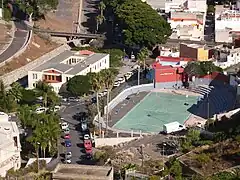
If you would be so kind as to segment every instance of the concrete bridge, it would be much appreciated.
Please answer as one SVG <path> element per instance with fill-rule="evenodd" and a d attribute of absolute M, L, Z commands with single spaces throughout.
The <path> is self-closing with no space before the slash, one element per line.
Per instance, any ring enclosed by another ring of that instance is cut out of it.
<path fill-rule="evenodd" d="M 105 36 L 100 34 L 87 34 L 81 33 L 71 32 L 73 33 L 65 32 L 60 32 L 48 30 L 39 29 L 35 28 L 33 28 L 34 33 L 35 32 L 46 33 L 54 37 L 60 37 L 73 38 L 88 39 L 96 39 L 101 38 L 105 39 Z"/>

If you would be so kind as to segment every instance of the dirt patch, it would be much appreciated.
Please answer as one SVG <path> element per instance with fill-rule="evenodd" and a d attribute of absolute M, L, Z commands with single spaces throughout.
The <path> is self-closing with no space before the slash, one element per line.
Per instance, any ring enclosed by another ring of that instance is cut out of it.
<path fill-rule="evenodd" d="M 234 166 L 240 165 L 239 158 L 240 160 L 240 144 L 238 141 L 228 140 L 227 141 L 221 142 L 220 143 L 209 146 L 205 146 L 198 148 L 191 152 L 181 157 L 180 160 L 184 162 L 187 166 L 191 167 L 198 172 L 205 175 L 210 175 L 217 172 L 230 168 Z"/>
<path fill-rule="evenodd" d="M 11 25 L 8 25 L 0 24 L 0 52 L 4 46 L 9 42 L 11 38 L 10 34 L 11 32 L 10 33 L 11 29 Z"/>
<path fill-rule="evenodd" d="M 53 42 L 48 41 L 43 39 L 36 35 L 33 35 L 33 36 L 29 45 L 24 53 L 18 57 L 13 59 L 5 65 L 1 67 L 0 68 L 0 75 L 3 75 L 12 71 L 23 66 L 32 61 L 33 61 L 38 58 L 47 53 L 60 46 L 60 45 Z"/>
<path fill-rule="evenodd" d="M 76 30 L 76 25 L 72 23 L 78 21 L 78 12 L 80 0 L 69 0 L 67 1 L 63 0 L 59 0 L 59 4 L 56 11 L 47 13 L 45 16 L 45 19 L 40 20 L 36 22 L 35 21 L 35 26 L 39 27 L 40 28 L 53 30 L 58 31 L 71 32 L 74 30 Z"/>

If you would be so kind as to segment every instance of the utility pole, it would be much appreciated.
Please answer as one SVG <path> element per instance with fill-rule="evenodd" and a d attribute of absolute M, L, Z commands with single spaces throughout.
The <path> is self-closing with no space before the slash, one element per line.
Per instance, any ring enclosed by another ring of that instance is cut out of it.
<path fill-rule="evenodd" d="M 144 159 L 143 148 L 142 144 L 140 147 L 141 153 L 140 151 L 141 155 L 142 163 L 141 164 L 141 168 L 143 171 Z"/>
<path fill-rule="evenodd" d="M 4 13 L 3 0 L 1 2 L 2 14 L 2 20 L 4 17 Z"/>
<path fill-rule="evenodd" d="M 140 85 L 140 65 L 138 65 L 138 85 Z"/>

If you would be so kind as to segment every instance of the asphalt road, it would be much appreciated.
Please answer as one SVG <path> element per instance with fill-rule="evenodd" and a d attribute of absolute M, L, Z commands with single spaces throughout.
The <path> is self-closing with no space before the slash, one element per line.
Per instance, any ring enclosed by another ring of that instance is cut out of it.
<path fill-rule="evenodd" d="M 81 25 L 82 23 L 81 29 L 82 27 L 81 31 L 84 33 L 94 33 L 94 32 L 96 28 L 96 22 L 95 17 L 96 17 L 98 12 L 97 7 L 98 2 L 99 4 L 99 0 L 81 0 L 83 1 L 82 10 Z"/>
<path fill-rule="evenodd" d="M 3 62 L 12 56 L 20 50 L 24 44 L 26 39 L 28 36 L 28 31 L 27 31 L 25 26 L 19 22 L 14 22 L 17 30 L 16 30 L 14 34 L 14 38 L 11 44 L 0 56 L 0 62 Z"/>
<path fill-rule="evenodd" d="M 72 164 L 80 164 L 84 155 L 83 141 L 80 137 L 81 137 L 81 133 L 78 127 L 80 122 L 72 118 L 72 116 L 79 112 L 84 111 L 84 105 L 83 105 L 80 103 L 71 103 L 70 105 L 66 105 L 59 113 L 62 118 L 64 118 L 64 121 L 68 123 L 70 127 L 70 133 L 72 146 L 67 149 L 66 147 L 60 149 L 60 154 L 64 154 L 67 150 L 72 152 Z M 62 137 L 61 142 L 64 142 L 64 140 Z M 61 145 L 64 146 L 64 145 L 65 144 Z M 62 157 L 64 156 L 62 155 L 61 155 Z M 64 104 L 63 105 L 64 107 Z"/>
<path fill-rule="evenodd" d="M 204 38 L 205 41 L 213 41 L 214 39 L 214 35 L 215 27 L 214 29 L 215 22 L 214 15 L 206 15 L 206 19 L 204 33 L 205 37 Z"/>

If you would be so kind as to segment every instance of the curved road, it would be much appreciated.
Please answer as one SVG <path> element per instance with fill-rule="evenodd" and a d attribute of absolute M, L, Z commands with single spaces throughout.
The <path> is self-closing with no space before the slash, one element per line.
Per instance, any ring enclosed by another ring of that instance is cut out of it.
<path fill-rule="evenodd" d="M 21 49 L 25 42 L 26 38 L 28 38 L 28 32 L 27 28 L 23 23 L 15 21 L 14 23 L 15 23 L 16 30 L 14 34 L 13 40 L 9 47 L 1 54 L 0 55 L 0 63 L 3 62 L 12 56 L 16 53 Z"/>

